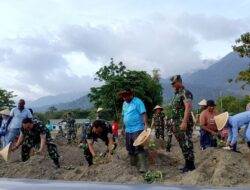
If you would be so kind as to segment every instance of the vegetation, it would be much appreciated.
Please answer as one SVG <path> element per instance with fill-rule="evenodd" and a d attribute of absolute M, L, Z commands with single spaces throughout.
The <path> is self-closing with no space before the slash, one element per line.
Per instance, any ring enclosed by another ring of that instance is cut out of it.
<path fill-rule="evenodd" d="M 237 98 L 233 96 L 222 96 L 218 98 L 216 102 L 218 111 L 222 112 L 227 111 L 231 114 L 236 114 L 241 112 L 246 111 L 246 106 L 250 101 L 250 97 L 248 96 L 243 97 L 245 98 Z"/>
<path fill-rule="evenodd" d="M 162 103 L 163 99 L 162 94 L 162 87 L 159 80 L 160 80 L 159 71 L 154 69 L 153 76 L 149 75 L 146 71 L 138 71 L 128 70 L 122 62 L 115 64 L 112 58 L 110 64 L 101 68 L 100 70 L 96 72 L 96 78 L 94 79 L 104 82 L 103 86 L 91 88 L 91 92 L 89 93 L 90 101 L 94 103 L 95 107 L 102 107 L 106 110 L 116 119 L 118 119 L 121 112 L 122 104 L 123 100 L 118 98 L 117 93 L 125 87 L 131 88 L 137 97 L 141 98 L 145 105 L 148 113 L 151 116 L 154 106 Z"/>
<path fill-rule="evenodd" d="M 13 98 L 17 95 L 13 95 L 14 92 L 12 91 L 8 92 L 7 90 L 1 89 L 0 90 L 0 110 L 8 108 L 10 109 L 14 107 L 15 105 L 15 101 L 14 103 Z"/>
<path fill-rule="evenodd" d="M 250 33 L 248 32 L 249 33 L 242 34 L 240 38 L 236 40 L 236 45 L 233 46 L 233 49 L 234 51 L 239 53 L 241 57 L 246 57 L 250 58 Z M 250 62 L 249 65 L 248 69 L 245 70 L 240 72 L 239 74 L 234 80 L 234 82 L 244 82 L 243 86 L 242 84 L 242 89 L 244 89 L 246 85 L 250 85 Z M 233 80 L 233 79 L 229 79 L 229 82 L 232 82 Z"/>

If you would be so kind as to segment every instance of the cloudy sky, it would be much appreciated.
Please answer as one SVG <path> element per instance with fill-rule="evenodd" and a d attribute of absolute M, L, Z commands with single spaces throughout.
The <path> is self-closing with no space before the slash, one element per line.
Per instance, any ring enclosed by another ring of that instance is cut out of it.
<path fill-rule="evenodd" d="M 0 88 L 12 90 L 21 97 L 29 100 L 33 100 L 42 96 L 85 90 L 96 84 L 94 80 L 94 73 L 102 66 L 109 63 L 111 56 L 116 62 L 123 61 L 131 69 L 151 71 L 155 68 L 160 69 L 162 77 L 166 78 L 177 73 L 183 74 L 207 67 L 203 60 L 216 60 L 229 53 L 234 42 L 242 33 L 250 31 L 250 0 L 190 0 L 186 1 L 180 0 L 77 0 L 0 0 Z"/>

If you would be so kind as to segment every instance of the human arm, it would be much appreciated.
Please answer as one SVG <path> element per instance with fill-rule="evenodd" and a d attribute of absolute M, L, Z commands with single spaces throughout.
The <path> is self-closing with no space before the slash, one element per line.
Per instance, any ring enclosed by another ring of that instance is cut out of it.
<path fill-rule="evenodd" d="M 38 152 L 40 153 L 44 152 L 46 143 L 46 135 L 40 135 L 41 140 L 40 143 L 40 148 Z"/>
<path fill-rule="evenodd" d="M 187 123 L 189 119 L 191 112 L 192 108 L 192 104 L 191 101 L 186 101 L 184 102 L 185 108 L 184 117 L 182 122 L 181 125 L 181 129 L 184 131 L 188 130 L 187 129 Z"/>
<path fill-rule="evenodd" d="M 149 126 L 147 121 L 148 119 L 146 111 L 145 114 L 144 112 L 142 117 L 143 117 L 144 126 L 144 130 L 146 130 L 148 127 Z"/>
<path fill-rule="evenodd" d="M 17 150 L 22 143 L 23 143 L 24 139 L 23 133 L 21 132 L 16 144 L 14 146 L 12 149 L 12 151 L 13 151 Z"/>
<path fill-rule="evenodd" d="M 93 139 L 87 139 L 87 142 L 89 150 L 93 157 L 97 156 L 96 155 L 96 152 L 93 145 L 94 143 Z"/>

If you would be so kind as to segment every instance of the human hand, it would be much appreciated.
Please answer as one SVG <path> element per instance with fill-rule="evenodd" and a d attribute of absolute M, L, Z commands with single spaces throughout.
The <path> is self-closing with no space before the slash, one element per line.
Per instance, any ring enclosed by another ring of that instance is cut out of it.
<path fill-rule="evenodd" d="M 182 122 L 181 126 L 180 127 L 182 131 L 186 131 L 187 129 L 187 122 Z"/>

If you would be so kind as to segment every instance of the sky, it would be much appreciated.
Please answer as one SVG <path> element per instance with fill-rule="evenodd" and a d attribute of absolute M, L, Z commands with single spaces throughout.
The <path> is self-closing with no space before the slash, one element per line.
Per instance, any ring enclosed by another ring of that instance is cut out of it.
<path fill-rule="evenodd" d="M 189 73 L 208 67 L 213 61 L 221 58 L 232 51 L 231 47 L 243 32 L 250 32 L 250 1 L 246 0 L 163 0 L 51 0 L 0 0 L 0 88 L 11 90 L 20 97 L 31 101 L 43 96 L 82 91 L 86 91 L 92 86 L 99 85 L 94 79 L 95 73 L 100 67 L 109 64 L 111 56 L 117 63 L 121 61 L 130 69 L 151 71 L 158 68 L 162 78 L 167 78 L 171 75 Z"/>

